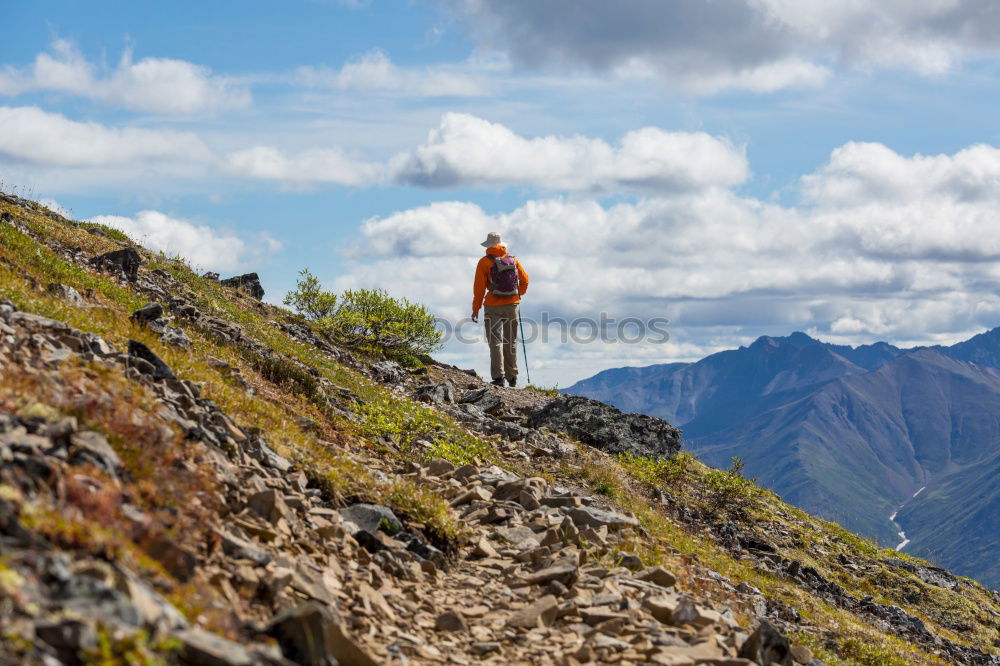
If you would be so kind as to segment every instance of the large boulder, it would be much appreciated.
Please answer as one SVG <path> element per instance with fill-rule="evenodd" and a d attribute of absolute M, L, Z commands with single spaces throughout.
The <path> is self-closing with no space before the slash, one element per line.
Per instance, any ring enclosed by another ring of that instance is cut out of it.
<path fill-rule="evenodd" d="M 342 520 L 357 527 L 359 531 L 364 531 L 374 535 L 380 530 L 394 535 L 403 529 L 402 523 L 396 516 L 392 510 L 384 506 L 365 503 L 358 503 L 340 510 L 340 515 Z"/>
<path fill-rule="evenodd" d="M 249 273 L 221 280 L 220 285 L 241 289 L 257 300 L 261 300 L 264 296 L 265 292 L 261 284 L 257 273 Z"/>
<path fill-rule="evenodd" d="M 483 387 L 464 392 L 458 400 L 458 404 L 467 404 L 474 405 L 486 414 L 495 414 L 499 412 L 503 409 L 503 404 L 502 399 L 488 388 Z"/>
<path fill-rule="evenodd" d="M 128 247 L 123 249 L 112 251 L 98 256 L 91 259 L 89 263 L 102 270 L 114 272 L 119 272 L 131 281 L 135 281 L 138 276 L 138 270 L 142 262 L 141 258 L 135 249 Z"/>
<path fill-rule="evenodd" d="M 145 374 L 151 374 L 154 379 L 175 379 L 175 375 L 166 363 L 143 343 L 136 340 L 130 340 L 128 346 L 128 353 L 130 357 L 138 358 L 142 361 L 146 362 L 146 365 L 136 364 L 136 367 Z"/>
<path fill-rule="evenodd" d="M 887 559 L 886 564 L 908 571 L 916 575 L 927 584 L 934 585 L 948 589 L 955 589 L 959 582 L 957 578 L 949 572 L 941 568 L 929 566 L 924 566 L 897 558 Z"/>
<path fill-rule="evenodd" d="M 150 302 L 132 312 L 130 318 L 137 323 L 144 326 L 162 317 L 164 312 L 162 305 L 155 302 Z"/>
<path fill-rule="evenodd" d="M 613 454 L 626 453 L 654 457 L 669 457 L 680 451 L 681 431 L 663 420 L 650 416 L 623 412 L 612 406 L 592 399 L 576 396 L 563 396 L 541 406 L 529 415 L 528 426 L 535 428 L 544 427 L 566 433 L 593 447 Z"/>
<path fill-rule="evenodd" d="M 788 638 L 779 631 L 776 627 L 766 620 L 762 620 L 760 624 L 741 647 L 739 655 L 744 658 L 749 659 L 759 664 L 778 664 L 782 666 L 792 666 L 791 644 Z"/>
<path fill-rule="evenodd" d="M 374 378 L 383 383 L 393 384 L 397 384 L 403 381 L 407 376 L 406 370 L 398 362 L 390 360 L 384 360 L 371 364 L 370 369 Z"/>
<path fill-rule="evenodd" d="M 440 382 L 422 385 L 416 388 L 413 394 L 418 400 L 440 406 L 449 405 L 455 403 L 455 385 L 450 379 L 446 379 Z"/>
<path fill-rule="evenodd" d="M 347 634 L 339 614 L 330 608 L 313 601 L 288 610 L 273 618 L 265 629 L 265 633 L 276 639 L 285 658 L 302 666 L 374 666 L 378 663 Z"/>

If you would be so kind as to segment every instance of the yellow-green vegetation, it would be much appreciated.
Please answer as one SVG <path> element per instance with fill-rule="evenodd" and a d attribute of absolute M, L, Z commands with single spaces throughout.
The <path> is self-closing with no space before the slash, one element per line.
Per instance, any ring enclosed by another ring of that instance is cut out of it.
<path fill-rule="evenodd" d="M 261 428 L 277 451 L 301 464 L 312 478 L 341 502 L 356 499 L 385 502 L 402 515 L 420 520 L 437 543 L 446 543 L 461 536 L 461 528 L 440 498 L 376 480 L 368 469 L 359 469 L 339 446 L 379 446 L 378 437 L 392 434 L 398 438 L 400 457 L 444 456 L 456 462 L 491 459 L 490 442 L 477 439 L 446 416 L 382 388 L 309 345 L 292 339 L 272 323 L 276 321 L 301 322 L 301 318 L 255 301 L 196 274 L 183 263 L 139 249 L 148 268 L 164 270 L 179 282 L 185 295 L 200 311 L 240 325 L 244 336 L 266 345 L 282 356 L 277 360 L 265 360 L 184 321 L 174 321 L 194 340 L 194 353 L 161 344 L 156 335 L 130 321 L 129 314 L 146 301 L 136 292 L 110 278 L 91 272 L 60 256 L 43 243 L 8 225 L 0 225 L 0 294 L 22 310 L 57 319 L 83 331 L 97 333 L 117 347 L 124 348 L 130 338 L 144 342 L 166 361 L 178 376 L 203 385 L 203 393 L 244 426 Z M 0 202 L 0 210 L 8 210 L 33 232 L 95 255 L 120 248 L 117 238 L 94 235 L 70 223 Z M 319 370 L 322 377 L 349 389 L 362 400 L 359 414 L 348 420 L 329 411 L 316 379 L 299 364 L 307 364 Z M 47 290 L 50 282 L 75 287 L 89 302 L 85 309 L 69 305 Z M 254 390 L 252 394 L 232 380 L 233 372 L 206 364 L 206 356 L 218 357 L 240 373 Z M 304 415 L 319 425 L 315 431 L 306 432 L 299 423 Z M 432 448 L 426 451 L 412 445 L 427 434 Z M 114 427 L 102 428 L 117 447 L 124 439 L 115 440 Z M 139 470 L 140 482 L 148 478 Z"/>
<path fill-rule="evenodd" d="M 537 393 L 551 397 L 557 397 L 561 394 L 557 386 L 545 387 L 533 384 L 529 384 L 525 386 L 525 390 L 533 391 Z"/>
<path fill-rule="evenodd" d="M 912 648 L 898 639 L 890 640 L 880 644 L 870 643 L 858 638 L 850 638 L 839 644 L 836 650 L 832 650 L 814 634 L 799 631 L 792 636 L 795 642 L 809 648 L 813 653 L 814 657 L 831 666 L 844 666 L 855 664 L 866 666 L 908 666 L 915 662 L 909 660 L 914 657 Z"/>
<path fill-rule="evenodd" d="M 353 411 L 358 418 L 360 432 L 372 440 L 387 440 L 408 454 L 445 458 L 458 465 L 474 461 L 484 462 L 494 460 L 496 456 L 495 451 L 489 443 L 464 431 L 454 430 L 441 412 L 408 400 L 400 400 L 398 396 L 382 391 L 374 391 L 367 401 L 354 407 Z M 419 442 L 425 443 L 428 448 L 421 450 Z"/>
<path fill-rule="evenodd" d="M 756 498 L 767 492 L 755 484 L 755 479 L 746 479 L 743 475 L 744 464 L 738 457 L 734 457 L 729 470 L 720 470 L 712 468 L 706 469 L 702 475 L 701 480 L 710 497 L 711 506 L 717 510 L 726 509 L 730 514 L 744 508 Z"/>
<path fill-rule="evenodd" d="M 97 636 L 98 645 L 94 648 L 84 651 L 80 659 L 85 666 L 165 666 L 175 661 L 171 655 L 182 647 L 177 640 L 168 638 L 151 640 L 146 632 L 124 633 L 120 631 L 115 632 L 99 625 Z"/>
<path fill-rule="evenodd" d="M 682 451 L 669 458 L 657 458 L 636 455 L 626 452 L 617 456 L 617 460 L 622 468 L 635 479 L 652 486 L 662 483 L 669 483 L 683 477 L 691 467 L 694 457 L 687 452 Z"/>
<path fill-rule="evenodd" d="M 709 532 L 681 525 L 663 504 L 653 500 L 654 491 L 701 515 L 705 522 L 721 525 L 732 519 L 777 546 L 780 556 L 811 566 L 856 598 L 871 596 L 876 603 L 895 605 L 920 618 L 932 632 L 960 644 L 975 644 L 979 649 L 1000 648 L 1000 622 L 983 609 L 994 608 L 987 591 L 977 584 L 960 593 L 924 583 L 917 576 L 886 564 L 885 560 L 901 556 L 893 550 L 883 549 L 837 525 L 815 517 L 784 503 L 778 496 L 743 477 L 738 459 L 728 471 L 709 468 L 685 452 L 665 460 L 625 454 L 612 457 L 581 448 L 582 463 L 560 466 L 557 476 L 574 478 L 607 495 L 635 515 L 660 550 L 652 553 L 636 543 L 634 551 L 648 563 L 662 562 L 669 566 L 696 560 L 736 582 L 745 582 L 765 591 L 766 595 L 794 609 L 810 624 L 837 635 L 834 642 L 820 641 L 815 634 L 804 634 L 800 641 L 815 651 L 817 657 L 829 664 L 865 664 L 878 665 L 946 663 L 941 658 L 825 601 L 783 574 L 772 572 L 723 548 Z M 685 580 L 687 589 L 710 592 L 699 580 Z M 856 570 L 845 567 L 838 561 L 839 554 L 858 564 Z M 921 559 L 902 556 L 907 560 L 927 565 Z"/>
<path fill-rule="evenodd" d="M 22 587 L 24 583 L 23 577 L 15 571 L 11 569 L 4 561 L 0 560 L 0 596 L 9 597 L 16 593 Z"/>

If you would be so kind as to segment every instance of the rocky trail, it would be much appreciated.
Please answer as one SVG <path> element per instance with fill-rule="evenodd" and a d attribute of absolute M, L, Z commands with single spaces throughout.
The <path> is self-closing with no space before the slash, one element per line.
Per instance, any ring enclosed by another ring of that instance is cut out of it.
<path fill-rule="evenodd" d="M 323 663 L 331 655 L 343 664 L 431 662 L 554 663 L 559 661 L 681 664 L 688 663 L 752 663 L 736 658 L 737 648 L 749 643 L 730 609 L 680 594 L 674 574 L 661 567 L 644 567 L 635 555 L 610 568 L 589 557 L 593 550 L 621 542 L 639 526 L 635 518 L 595 506 L 595 500 L 536 478 L 521 478 L 497 466 L 455 465 L 441 459 L 383 472 L 409 478 L 447 499 L 469 529 L 469 547 L 454 561 L 410 529 L 388 507 L 360 503 L 337 509 L 321 499 L 301 473 L 260 439 L 250 437 L 198 395 L 198 387 L 179 379 L 148 347 L 135 342 L 122 354 L 97 337 L 74 330 L 57 321 L 21 312 L 1 303 L 4 365 L 15 363 L 27 372 L 40 372 L 80 358 L 107 364 L 158 395 L 161 419 L 193 430 L 226 493 L 227 516 L 212 528 L 216 543 L 207 555 L 183 551 L 166 541 L 158 546 L 176 577 L 212 580 L 246 620 L 261 619 L 261 635 L 275 636 L 284 653 L 298 663 Z M 186 661 L 199 664 L 279 663 L 279 651 L 245 647 L 193 628 L 176 609 L 125 567 L 57 552 L 41 545 L 39 536 L 15 525 L 23 502 L 42 482 L 70 476 L 96 494 L 103 490 L 101 481 L 75 470 L 87 465 L 115 478 L 123 464 L 104 436 L 82 428 L 71 418 L 52 420 L 7 416 L 0 424 L 5 483 L 23 492 L 0 499 L 7 565 L 29 584 L 18 603 L 53 611 L 52 618 L 16 622 L 6 630 L 39 639 L 37 658 L 50 654 L 71 664 L 75 652 L 98 644 L 92 623 L 160 629 L 179 641 Z M 778 660 L 787 662 L 790 646 L 774 629 L 760 649 L 781 651 Z M 246 607 L 236 590 L 249 588 L 266 603 Z M 127 510 L 140 531 L 145 520 L 138 509 Z M 270 608 L 290 608 L 270 618 Z"/>
<path fill-rule="evenodd" d="M 852 537 L 796 512 L 731 476 L 697 467 L 668 466 L 681 449 L 681 432 L 659 419 L 620 412 L 597 401 L 489 386 L 469 372 L 432 362 L 416 370 L 336 346 L 286 314 L 258 302 L 264 293 L 254 273 L 219 282 L 218 275 L 186 277 L 185 267 L 158 268 L 153 256 L 96 228 L 82 228 L 28 202 L 7 198 L 0 227 L 0 379 L 0 664 L 186 664 L 211 666 L 419 664 L 758 664 L 889 663 L 893 652 L 917 663 L 1000 664 L 990 646 L 964 644 L 955 631 L 1000 628 L 1000 599 L 947 572 L 906 559 L 887 560 Z M 962 615 L 915 614 L 921 603 L 951 594 L 971 597 L 973 625 Z M 876 599 L 843 586 L 870 576 L 887 587 Z M 886 593 L 914 598 L 905 611 Z"/>

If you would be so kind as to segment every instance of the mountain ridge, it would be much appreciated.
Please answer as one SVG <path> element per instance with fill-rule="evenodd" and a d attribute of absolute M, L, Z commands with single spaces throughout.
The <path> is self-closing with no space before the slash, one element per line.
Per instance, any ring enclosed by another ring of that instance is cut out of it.
<path fill-rule="evenodd" d="M 788 500 L 889 545 L 898 531 L 888 516 L 918 488 L 928 484 L 926 495 L 903 509 L 897 519 L 911 538 L 906 550 L 927 557 L 946 557 L 941 563 L 1000 587 L 987 547 L 974 556 L 954 547 L 938 547 L 926 525 L 940 525 L 950 516 L 948 535 L 976 534 L 988 523 L 987 510 L 1000 511 L 1000 495 L 987 479 L 968 470 L 970 465 L 988 464 L 1000 438 L 1000 430 L 993 424 L 1000 416 L 1000 327 L 950 346 L 919 346 L 905 350 L 883 342 L 853 347 L 825 343 L 798 331 L 784 337 L 762 336 L 749 345 L 717 353 L 696 362 L 605 371 L 565 389 L 566 393 L 585 395 L 672 421 L 684 430 L 687 445 L 711 465 L 726 466 L 733 455 L 744 459 L 748 471 Z M 983 494 L 986 505 L 978 512 L 958 513 L 960 493 Z M 955 478 L 965 478 L 973 485 L 959 488 Z M 934 492 L 938 483 L 952 492 Z"/>
<path fill-rule="evenodd" d="M 498 388 L 465 371 L 427 359 L 414 367 L 337 341 L 308 319 L 262 301 L 255 273 L 220 281 L 217 274 L 196 275 L 184 261 L 157 254 L 108 227 L 69 220 L 30 201 L 0 194 L 0 594 L 0 662 L 36 666 L 143 663 L 149 666 L 307 666 L 440 663 L 446 660 L 493 663 L 809 664 L 940 664 L 943 660 L 989 666 L 1000 664 L 1000 595 L 919 559 L 893 552 L 792 506 L 733 471 L 712 470 L 680 450 L 677 430 L 663 421 L 623 414 L 610 405 L 533 389 Z"/>

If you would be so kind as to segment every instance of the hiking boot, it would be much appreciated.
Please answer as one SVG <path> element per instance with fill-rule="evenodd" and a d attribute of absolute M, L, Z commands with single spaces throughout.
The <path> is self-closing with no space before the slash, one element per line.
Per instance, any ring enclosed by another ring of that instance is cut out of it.
<path fill-rule="evenodd" d="M 516 387 L 517 383 L 517 379 L 515 378 L 512 378 L 508 379 L 508 385 L 511 387 Z"/>
<path fill-rule="evenodd" d="M 503 387 L 505 384 L 505 382 L 503 378 L 499 378 L 497 379 L 493 379 L 491 383 L 495 386 Z"/>

